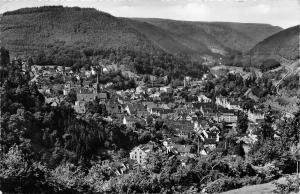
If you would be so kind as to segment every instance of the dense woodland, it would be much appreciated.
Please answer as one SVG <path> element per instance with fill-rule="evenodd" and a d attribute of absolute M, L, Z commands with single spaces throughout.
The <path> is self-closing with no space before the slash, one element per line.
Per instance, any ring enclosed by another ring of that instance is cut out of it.
<path fill-rule="evenodd" d="M 78 71 L 82 67 L 90 68 L 92 66 L 98 66 L 100 60 L 103 65 L 110 64 L 123 65 L 135 72 L 139 74 L 150 74 L 158 76 L 163 76 L 168 75 L 171 77 L 182 78 L 185 76 L 198 77 L 202 77 L 203 74 L 210 70 L 200 62 L 192 61 L 189 56 L 182 54 L 173 55 L 163 52 L 150 53 L 139 51 L 131 51 L 124 49 L 84 49 L 80 51 L 69 49 L 64 50 L 60 48 L 58 50 L 52 49 L 47 52 L 42 51 L 31 57 L 33 63 L 39 65 L 63 65 L 67 67 L 72 67 L 73 70 Z"/>
<path fill-rule="evenodd" d="M 238 127 L 236 132 L 228 132 L 225 127 L 221 129 L 225 138 L 221 140 L 228 145 L 225 150 L 213 153 L 207 156 L 190 159 L 187 166 L 183 166 L 177 157 L 172 157 L 165 153 L 151 155 L 148 159 L 146 169 L 134 165 L 125 173 L 118 176 L 113 171 L 119 167 L 121 162 L 132 163 L 128 158 L 128 153 L 134 146 L 151 141 L 158 142 L 162 139 L 162 131 L 166 134 L 173 132 L 161 121 L 155 122 L 150 131 L 146 131 L 140 135 L 122 125 L 107 122 L 103 118 L 107 113 L 104 107 L 94 104 L 89 105 L 88 112 L 85 116 L 79 117 L 75 114 L 68 101 L 57 107 L 52 107 L 45 104 L 43 95 L 39 93 L 35 84 L 29 84 L 29 77 L 21 72 L 19 61 L 13 61 L 7 64 L 9 60 L 4 57 L 1 63 L 1 132 L 0 143 L 1 147 L 0 162 L 0 187 L 3 192 L 18 193 L 118 193 L 185 193 L 200 192 L 204 187 L 207 193 L 219 192 L 241 187 L 246 185 L 266 182 L 278 177 L 282 174 L 295 172 L 296 164 L 290 151 L 291 146 L 295 144 L 299 138 L 300 120 L 300 112 L 296 114 L 294 119 L 279 120 L 275 123 L 276 114 L 270 110 L 261 126 L 255 132 L 258 136 L 258 140 L 246 159 L 243 151 L 241 138 L 245 135 L 248 120 L 246 116 L 241 114 L 238 119 Z M 229 89 L 221 92 L 231 92 L 247 86 L 240 85 L 239 77 L 229 74 L 227 80 L 214 83 L 207 88 L 225 87 Z M 109 160 L 108 164 L 103 164 L 104 160 Z M 250 81 L 248 86 L 255 84 Z M 274 124 L 277 128 L 275 131 Z"/>
<path fill-rule="evenodd" d="M 42 50 L 46 52 L 51 49 L 55 52 L 50 55 L 60 55 L 62 57 L 70 50 L 74 50 L 79 53 L 83 48 L 89 47 L 93 49 L 122 49 L 138 51 L 144 51 L 150 53 L 165 51 L 171 54 L 184 53 L 189 55 L 198 60 L 204 55 L 215 56 L 221 56 L 220 53 L 227 54 L 233 51 L 239 51 L 246 52 L 259 42 L 271 35 L 282 30 L 282 28 L 266 24 L 244 23 L 212 22 L 197 22 L 147 18 L 119 18 L 98 10 L 89 8 L 52 6 L 25 8 L 3 13 L 3 16 L 0 22 L 2 39 L 2 45 L 8 48 L 13 56 L 22 56 L 36 53 Z"/>

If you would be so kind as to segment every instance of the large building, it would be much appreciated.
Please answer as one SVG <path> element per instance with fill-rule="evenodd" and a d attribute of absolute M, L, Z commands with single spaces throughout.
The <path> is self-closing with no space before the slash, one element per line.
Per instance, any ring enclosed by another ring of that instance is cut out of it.
<path fill-rule="evenodd" d="M 134 148 L 130 153 L 130 158 L 137 161 L 138 164 L 144 164 L 146 162 L 146 158 L 150 153 L 152 151 L 152 147 L 151 146 L 146 144 L 147 145 L 141 145 Z"/>

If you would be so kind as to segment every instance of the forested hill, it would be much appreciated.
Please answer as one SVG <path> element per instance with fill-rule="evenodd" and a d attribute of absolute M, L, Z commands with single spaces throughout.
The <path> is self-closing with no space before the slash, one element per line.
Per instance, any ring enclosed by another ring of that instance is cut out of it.
<path fill-rule="evenodd" d="M 202 22 L 180 21 L 164 19 L 142 18 L 135 18 L 130 20 L 142 22 L 145 24 L 143 25 L 140 23 L 132 23 L 134 27 L 143 33 L 148 37 L 153 37 L 158 38 L 158 35 L 153 35 L 152 28 L 149 29 L 148 25 L 150 24 L 161 29 L 176 41 L 191 50 L 205 52 L 207 49 L 213 52 L 218 52 L 223 53 L 232 50 L 242 51 L 242 52 L 250 50 L 253 46 L 267 37 L 282 30 L 282 28 L 276 26 L 272 26 L 268 24 L 242 23 L 218 22 Z M 165 43 L 163 38 L 161 38 L 157 41 L 160 45 Z"/>
<path fill-rule="evenodd" d="M 300 29 L 299 25 L 292 27 L 279 32 L 265 39 L 257 44 L 251 51 L 254 56 L 259 57 L 283 57 L 287 59 L 294 60 L 298 58 L 299 58 L 299 37 Z"/>
<path fill-rule="evenodd" d="M 71 8 L 59 6 L 49 6 L 51 7 L 26 8 L 4 13 L 0 23 L 1 29 L 2 46 L 6 47 L 10 52 L 11 56 L 22 55 L 29 55 L 35 52 L 44 51 L 46 55 L 55 58 L 62 58 L 67 55 L 77 57 L 83 49 L 122 49 L 136 51 L 141 51 L 150 53 L 160 51 L 164 51 L 172 54 L 177 53 L 183 53 L 199 57 L 207 54 L 212 56 L 213 53 L 226 54 L 233 50 L 246 51 L 265 38 L 281 30 L 281 28 L 265 24 L 249 24 L 214 22 L 192 22 L 158 19 L 138 19 L 118 18 L 95 9 L 75 7 Z"/>
<path fill-rule="evenodd" d="M 11 55 L 26 54 L 43 49 L 54 54 L 70 50 L 80 51 L 84 48 L 103 49 L 116 49 L 123 48 L 136 51 L 141 50 L 148 51 L 159 50 L 151 42 L 140 33 L 126 24 L 123 20 L 114 17 L 107 13 L 101 12 L 94 9 L 84 9 L 75 7 L 69 8 L 58 6 L 50 6 L 52 7 L 26 8 L 10 12 L 4 13 L 1 21 L 2 43 L 10 51 Z"/>

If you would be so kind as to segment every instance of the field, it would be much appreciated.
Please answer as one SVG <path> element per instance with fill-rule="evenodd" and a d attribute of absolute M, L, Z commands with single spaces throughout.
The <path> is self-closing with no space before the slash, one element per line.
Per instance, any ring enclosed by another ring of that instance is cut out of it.
<path fill-rule="evenodd" d="M 274 184 L 273 183 L 274 181 L 271 182 L 263 184 L 249 186 L 243 187 L 239 189 L 232 190 L 230 191 L 224 192 L 221 194 L 271 194 L 275 193 L 273 192 L 276 188 Z M 285 178 L 281 178 L 276 181 L 276 182 L 283 183 L 285 180 Z"/>

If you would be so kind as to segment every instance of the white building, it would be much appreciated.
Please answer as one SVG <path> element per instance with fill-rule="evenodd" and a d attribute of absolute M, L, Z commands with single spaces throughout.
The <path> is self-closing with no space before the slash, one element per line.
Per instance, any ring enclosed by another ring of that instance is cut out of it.
<path fill-rule="evenodd" d="M 242 111 L 243 109 L 237 104 L 239 103 L 233 102 L 228 101 L 226 98 L 217 97 L 216 100 L 216 102 L 215 103 L 220 106 L 221 106 L 230 110 L 238 110 Z"/>
<path fill-rule="evenodd" d="M 127 126 L 125 127 L 131 128 L 135 127 L 136 120 L 130 117 L 124 117 L 123 120 L 123 124 Z"/>
<path fill-rule="evenodd" d="M 210 103 L 211 101 L 212 100 L 204 95 L 200 95 L 199 94 L 198 99 L 199 102 Z"/>
<path fill-rule="evenodd" d="M 160 91 L 168 93 L 172 92 L 172 87 L 168 86 L 163 86 L 165 87 L 160 87 Z"/>
<path fill-rule="evenodd" d="M 250 111 L 250 109 L 247 113 L 249 121 L 251 121 L 255 123 L 256 123 L 257 120 L 265 119 L 264 118 L 265 115 L 262 113 L 256 113 Z"/>
<path fill-rule="evenodd" d="M 218 122 L 222 122 L 223 121 L 229 123 L 235 123 L 237 122 L 237 118 L 239 118 L 235 115 L 233 114 L 235 113 L 221 113 L 218 118 Z"/>
<path fill-rule="evenodd" d="M 138 164 L 144 164 L 146 162 L 146 158 L 152 150 L 150 146 L 146 145 L 141 145 L 143 146 L 138 146 L 134 148 L 133 149 L 130 153 L 130 159 L 136 160 Z"/>
<path fill-rule="evenodd" d="M 86 103 L 83 101 L 75 101 L 75 105 L 73 107 L 75 111 L 76 112 L 82 114 L 86 112 L 86 106 L 85 108 Z"/>

